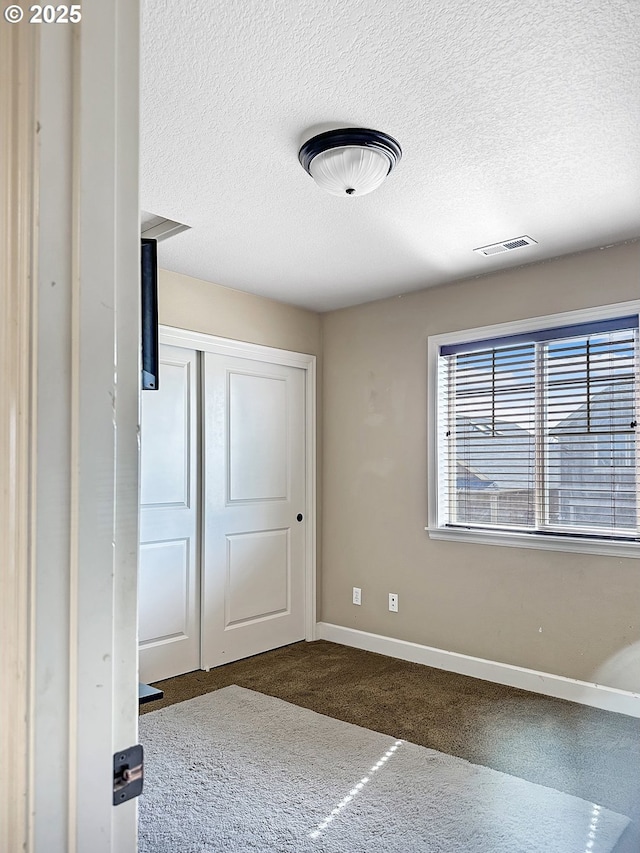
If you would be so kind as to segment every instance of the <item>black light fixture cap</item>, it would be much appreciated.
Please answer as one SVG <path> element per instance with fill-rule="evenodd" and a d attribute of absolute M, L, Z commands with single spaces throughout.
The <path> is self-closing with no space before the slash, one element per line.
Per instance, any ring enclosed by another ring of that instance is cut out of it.
<path fill-rule="evenodd" d="M 310 164 L 317 155 L 327 150 L 340 147 L 350 146 L 375 149 L 385 154 L 389 160 L 389 173 L 400 160 L 402 155 L 400 144 L 392 137 L 380 131 L 362 128 L 341 128 L 322 133 L 313 137 L 303 144 L 299 152 L 298 159 L 305 170 L 310 174 Z"/>

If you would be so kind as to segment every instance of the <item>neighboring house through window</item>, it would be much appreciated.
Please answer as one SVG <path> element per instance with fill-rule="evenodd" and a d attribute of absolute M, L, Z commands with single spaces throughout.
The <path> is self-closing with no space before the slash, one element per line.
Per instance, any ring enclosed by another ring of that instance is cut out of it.
<path fill-rule="evenodd" d="M 429 533 L 436 537 L 609 553 L 614 550 L 640 553 L 640 517 L 637 407 L 639 394 L 638 323 L 637 304 L 627 304 L 430 338 L 430 514 Z"/>

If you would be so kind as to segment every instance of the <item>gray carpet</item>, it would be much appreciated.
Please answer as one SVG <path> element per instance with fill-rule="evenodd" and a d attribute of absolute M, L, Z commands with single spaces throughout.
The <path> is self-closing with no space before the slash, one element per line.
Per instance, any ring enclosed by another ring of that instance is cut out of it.
<path fill-rule="evenodd" d="M 575 797 L 440 753 L 336 720 L 241 687 L 233 686 L 147 714 L 140 718 L 140 740 L 145 748 L 145 788 L 140 801 L 140 853 L 203 853 L 207 851 L 259 851 L 263 853 L 412 853 L 610 853 L 629 819 Z"/>

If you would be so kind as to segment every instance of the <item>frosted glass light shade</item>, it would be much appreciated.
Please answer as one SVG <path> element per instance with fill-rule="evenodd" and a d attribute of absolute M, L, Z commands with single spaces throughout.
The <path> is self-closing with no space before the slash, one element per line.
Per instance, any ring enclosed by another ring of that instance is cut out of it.
<path fill-rule="evenodd" d="M 402 157 L 402 152 L 399 143 L 392 137 L 379 131 L 363 128 L 340 128 L 317 135 L 306 141 L 299 151 L 298 158 L 305 171 L 314 178 L 317 184 L 331 194 L 341 196 L 365 195 L 378 188 Z"/>
<path fill-rule="evenodd" d="M 360 196 L 371 192 L 380 186 L 390 171 L 390 162 L 387 156 L 376 149 L 347 146 L 328 150 L 317 155 L 310 163 L 309 172 L 319 186 L 331 194 L 340 196 L 351 195 Z"/>

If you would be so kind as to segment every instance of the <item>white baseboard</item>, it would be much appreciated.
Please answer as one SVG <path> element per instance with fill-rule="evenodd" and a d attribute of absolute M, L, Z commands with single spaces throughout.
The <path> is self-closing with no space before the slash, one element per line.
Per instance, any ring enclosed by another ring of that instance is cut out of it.
<path fill-rule="evenodd" d="M 640 694 L 615 688 L 474 657 L 324 622 L 317 622 L 316 627 L 316 637 L 336 643 L 489 681 L 622 714 L 640 718 Z"/>

